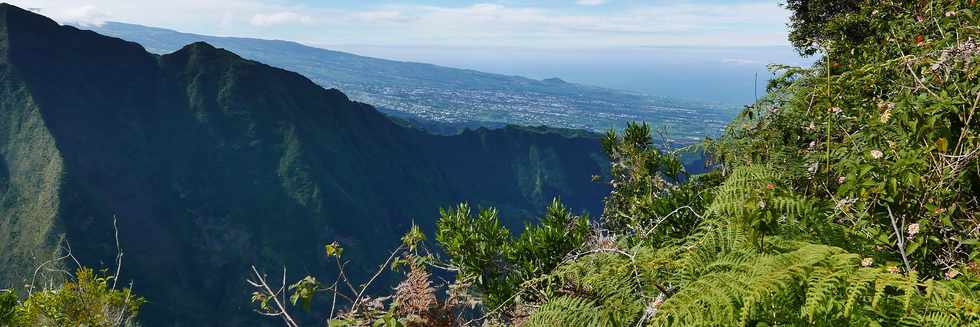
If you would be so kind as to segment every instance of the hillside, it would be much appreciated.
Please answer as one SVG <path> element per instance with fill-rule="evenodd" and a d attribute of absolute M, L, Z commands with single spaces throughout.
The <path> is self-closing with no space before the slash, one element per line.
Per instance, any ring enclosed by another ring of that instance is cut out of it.
<path fill-rule="evenodd" d="M 720 136 L 702 143 L 716 170 L 685 179 L 678 157 L 654 146 L 650 125 L 635 122 L 620 132 L 608 132 L 600 143 L 610 162 L 609 184 L 614 188 L 604 199 L 602 217 L 594 224 L 553 204 L 539 223 L 527 225 L 518 236 L 503 227 L 494 210 L 474 210 L 464 205 L 442 212 L 431 242 L 417 231 L 407 232 L 399 253 L 402 282 L 373 301 L 354 301 L 337 311 L 315 308 L 332 326 L 519 326 L 523 327 L 718 326 L 980 326 L 980 100 L 980 20 L 977 1 L 788 0 L 783 4 L 790 13 L 789 40 L 802 55 L 820 55 L 813 67 L 775 66 L 769 94 L 744 110 Z M 258 290 L 257 310 L 292 327 L 288 315 L 300 310 L 290 306 L 261 306 L 272 293 Z M 289 295 L 303 299 L 316 298 L 324 287 L 300 280 Z M 421 251 L 430 245 L 446 252 L 444 258 Z M 444 283 L 439 274 L 450 270 L 456 279 Z"/>
<path fill-rule="evenodd" d="M 419 63 L 391 61 L 311 47 L 294 42 L 212 36 L 182 33 L 176 31 L 130 24 L 109 22 L 101 26 L 88 27 L 100 33 L 140 43 L 151 52 L 166 53 L 174 51 L 186 44 L 202 41 L 230 50 L 247 58 L 300 73 L 324 87 L 341 89 L 355 100 L 375 105 L 390 112 L 430 121 L 457 124 L 489 124 L 543 125 L 599 131 L 623 127 L 627 121 L 649 121 L 658 126 L 670 127 L 671 137 L 685 143 L 695 142 L 705 136 L 716 136 L 736 112 L 732 106 L 695 101 L 652 96 L 571 83 L 556 78 L 537 80 L 514 76 L 507 76 Z"/>
<path fill-rule="evenodd" d="M 118 218 L 119 240 L 125 256 L 121 277 L 148 299 L 143 320 L 148 325 L 180 325 L 249 324 L 258 318 L 250 314 L 244 280 L 249 264 L 271 267 L 288 266 L 293 275 L 325 271 L 328 261 L 308 261 L 321 255 L 325 242 L 339 240 L 358 261 L 350 267 L 355 273 L 366 271 L 414 221 L 431 231 L 439 208 L 467 200 L 476 205 L 495 203 L 502 208 L 512 226 L 540 211 L 556 196 L 576 210 L 598 211 L 606 186 L 591 182 L 591 175 L 601 173 L 601 153 L 596 139 L 521 128 L 470 131 L 456 136 L 434 136 L 393 123 L 369 105 L 352 101 L 338 90 L 322 88 L 301 75 L 251 61 L 205 43 L 192 43 L 171 54 L 157 55 L 145 51 L 140 45 L 58 24 L 46 18 L 3 3 L 0 7 L 0 288 L 25 285 L 39 262 L 52 258 L 67 244 L 81 263 L 99 268 L 115 267 L 114 217 Z"/>

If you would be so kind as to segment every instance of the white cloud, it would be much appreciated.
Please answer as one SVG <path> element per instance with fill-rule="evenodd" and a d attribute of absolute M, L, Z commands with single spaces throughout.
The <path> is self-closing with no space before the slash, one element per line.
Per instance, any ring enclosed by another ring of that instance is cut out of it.
<path fill-rule="evenodd" d="M 240 32 L 243 25 L 248 25 L 249 17 L 256 14 L 284 11 L 299 11 L 295 8 L 272 5 L 255 0 L 124 0 L 2 0 L 23 8 L 40 8 L 42 14 L 64 23 L 72 23 L 84 16 L 79 13 L 85 13 L 88 6 L 87 12 L 91 14 L 100 13 L 101 17 L 94 21 L 118 21 L 204 33 L 212 33 L 220 29 L 223 21 L 228 22 L 232 17 L 237 24 Z"/>
<path fill-rule="evenodd" d="M 608 2 L 608 0 L 576 0 L 576 4 L 580 5 L 589 6 L 595 6 L 602 5 Z"/>
<path fill-rule="evenodd" d="M 433 6 L 388 6 L 388 10 L 398 12 L 398 15 L 373 15 L 372 26 L 359 30 L 362 43 L 410 45 L 417 44 L 465 46 L 479 46 L 494 45 L 522 47 L 592 47 L 652 45 L 657 46 L 737 46 L 784 45 L 786 37 L 785 23 L 788 13 L 775 3 L 766 2 L 731 4 L 696 4 L 680 2 L 635 7 L 601 14 L 580 14 L 551 9 L 485 3 L 459 7 Z M 397 38 L 383 39 L 366 32 L 381 26 L 396 34 Z M 332 40 L 324 40 L 320 43 L 330 43 Z M 342 19 L 336 24 L 346 24 Z"/>
<path fill-rule="evenodd" d="M 195 33 L 285 39 L 320 44 L 369 44 L 391 46 L 518 47 L 541 48 L 591 48 L 633 46 L 740 46 L 785 45 L 787 11 L 771 1 L 712 4 L 683 1 L 627 5 L 611 10 L 584 12 L 559 8 L 508 4 L 501 2 L 458 5 L 407 5 L 392 1 L 387 5 L 362 5 L 354 9 L 329 8 L 329 2 L 309 2 L 305 5 L 289 0 L 274 1 L 260 0 L 84 0 L 82 7 L 77 0 L 7 0 L 18 6 L 43 8 L 42 13 L 63 22 L 79 22 L 95 24 L 110 20 L 169 28 Z M 611 0 L 575 0 L 587 4 L 609 3 Z"/>
<path fill-rule="evenodd" d="M 287 11 L 268 14 L 254 14 L 249 23 L 255 26 L 264 26 L 290 24 L 301 24 L 308 25 L 313 23 L 314 19 L 309 16 Z"/>
<path fill-rule="evenodd" d="M 402 14 L 401 12 L 394 10 L 376 10 L 372 11 L 357 12 L 350 15 L 363 22 L 368 23 L 400 22 L 404 22 L 410 19 Z"/>
<path fill-rule="evenodd" d="M 80 7 L 55 8 L 55 10 L 44 13 L 59 21 L 66 23 L 71 23 L 86 26 L 102 26 L 111 16 L 111 14 L 100 10 L 96 7 L 92 5 L 84 5 Z M 41 8 L 42 12 L 45 9 Z"/>

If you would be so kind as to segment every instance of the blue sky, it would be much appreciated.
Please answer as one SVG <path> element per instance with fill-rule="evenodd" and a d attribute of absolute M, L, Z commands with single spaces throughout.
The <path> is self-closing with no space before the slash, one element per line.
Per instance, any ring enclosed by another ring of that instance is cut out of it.
<path fill-rule="evenodd" d="M 764 86 L 767 63 L 802 63 L 786 42 L 788 12 L 774 0 L 695 1 L 691 0 L 485 0 L 481 1 L 451 0 L 112 0 L 6 0 L 18 6 L 41 8 L 41 13 L 65 23 L 100 24 L 106 21 L 120 21 L 202 34 L 291 40 L 311 45 L 389 59 L 416 61 L 538 78 L 560 77 L 570 81 L 664 95 L 740 103 L 751 101 L 754 96 L 754 74 L 759 73 Z"/>
<path fill-rule="evenodd" d="M 472 1 L 428 0 L 398 1 L 364 0 L 44 0 L 12 0 L 15 5 L 41 8 L 43 13 L 65 22 L 97 24 L 107 20 L 137 23 L 200 33 L 288 39 L 314 44 L 356 44 L 398 46 L 421 46 L 556 48 L 662 46 L 762 46 L 785 45 L 785 20 L 787 13 L 773 1 L 661 1 L 615 0 L 494 0 Z"/>

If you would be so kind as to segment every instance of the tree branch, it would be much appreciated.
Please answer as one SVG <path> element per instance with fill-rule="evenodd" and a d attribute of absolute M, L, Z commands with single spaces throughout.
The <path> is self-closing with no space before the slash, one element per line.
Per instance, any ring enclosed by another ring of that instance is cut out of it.
<path fill-rule="evenodd" d="M 281 316 L 288 327 L 298 327 L 298 325 L 292 317 L 288 313 L 286 306 L 280 301 L 278 297 L 280 293 L 284 293 L 283 290 L 285 286 L 285 271 L 284 269 L 283 285 L 278 292 L 274 292 L 268 284 L 265 279 L 257 270 L 254 265 L 251 268 L 258 282 L 247 280 L 254 287 L 259 288 L 271 298 L 276 306 L 277 311 L 263 312 L 259 312 L 260 314 L 268 316 Z"/>

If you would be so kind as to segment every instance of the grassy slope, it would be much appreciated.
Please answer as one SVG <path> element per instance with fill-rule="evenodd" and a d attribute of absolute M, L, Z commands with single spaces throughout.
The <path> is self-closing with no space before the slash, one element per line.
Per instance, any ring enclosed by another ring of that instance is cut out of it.
<path fill-rule="evenodd" d="M 8 231 L 0 234 L 0 270 L 0 274 L 13 283 L 20 283 L 30 279 L 31 273 L 39 258 L 49 257 L 54 251 L 58 236 L 55 218 L 58 214 L 60 185 L 62 181 L 63 163 L 52 136 L 48 131 L 38 109 L 24 85 L 18 81 L 16 70 L 8 66 L 5 52 L 0 55 L 0 75 L 2 79 L 0 86 L 0 218 L 0 231 Z M 9 41 L 4 37 L 0 42 L 5 44 Z"/>

